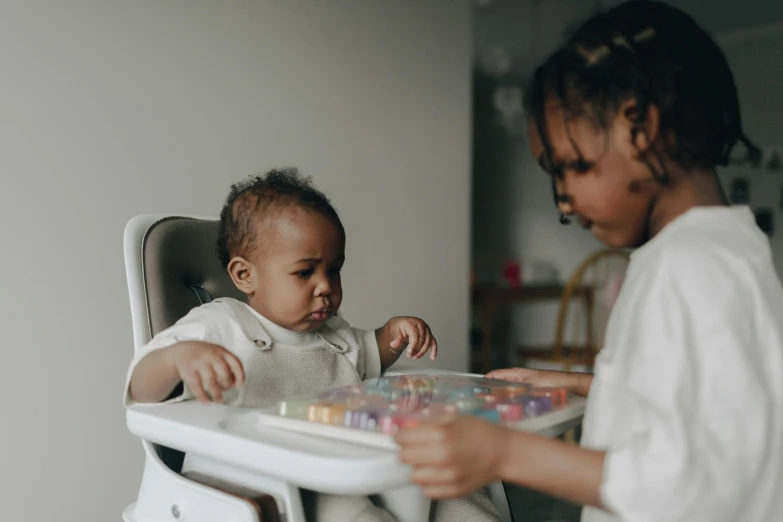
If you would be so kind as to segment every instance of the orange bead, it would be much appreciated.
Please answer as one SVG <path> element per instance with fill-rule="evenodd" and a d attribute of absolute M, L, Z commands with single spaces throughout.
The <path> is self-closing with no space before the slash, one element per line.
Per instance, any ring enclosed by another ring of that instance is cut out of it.
<path fill-rule="evenodd" d="M 550 398 L 553 408 L 567 404 L 568 398 L 568 392 L 566 388 L 543 387 L 541 388 L 534 388 L 531 392 L 532 395 L 538 397 L 546 397 Z"/>

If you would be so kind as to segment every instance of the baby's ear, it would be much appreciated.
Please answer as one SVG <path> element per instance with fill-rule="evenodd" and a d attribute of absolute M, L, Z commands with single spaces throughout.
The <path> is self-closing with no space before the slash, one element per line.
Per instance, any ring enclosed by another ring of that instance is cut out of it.
<path fill-rule="evenodd" d="M 228 272 L 235 286 L 239 290 L 247 295 L 253 295 L 255 290 L 255 280 L 257 276 L 255 272 L 255 268 L 251 263 L 241 256 L 238 256 L 231 259 L 227 267 Z"/>

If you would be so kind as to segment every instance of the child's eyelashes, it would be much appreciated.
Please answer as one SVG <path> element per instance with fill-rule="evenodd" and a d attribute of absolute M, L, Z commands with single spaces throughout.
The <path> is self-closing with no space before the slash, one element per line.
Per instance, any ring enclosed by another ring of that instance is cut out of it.
<path fill-rule="evenodd" d="M 580 159 L 568 166 L 569 168 L 578 173 L 585 173 L 589 171 L 594 167 L 593 163 L 580 158 Z"/>
<path fill-rule="evenodd" d="M 594 167 L 595 163 L 582 159 L 575 160 L 553 165 L 550 168 L 546 169 L 554 178 L 561 178 L 569 171 L 581 174 L 589 172 Z"/>
<path fill-rule="evenodd" d="M 561 174 L 567 171 L 571 171 L 577 173 L 587 173 L 594 167 L 594 163 L 585 160 L 580 158 L 574 161 L 570 161 L 565 163 L 559 167 Z"/>

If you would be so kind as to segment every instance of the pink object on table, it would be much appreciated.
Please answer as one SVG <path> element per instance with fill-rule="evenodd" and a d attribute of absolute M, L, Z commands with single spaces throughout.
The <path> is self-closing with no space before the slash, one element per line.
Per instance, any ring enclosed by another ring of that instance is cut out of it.
<path fill-rule="evenodd" d="M 392 435 L 396 434 L 399 429 L 403 419 L 403 415 L 391 413 L 388 413 L 380 416 L 378 423 L 378 427 L 382 433 Z"/>
<path fill-rule="evenodd" d="M 521 283 L 521 266 L 519 262 L 513 261 L 509 261 L 504 264 L 503 269 L 503 278 L 507 284 L 511 287 L 519 287 Z"/>
<path fill-rule="evenodd" d="M 521 421 L 524 417 L 524 405 L 518 402 L 510 402 L 508 403 L 497 404 L 496 409 L 500 416 L 501 422 L 506 423 L 512 423 Z"/>

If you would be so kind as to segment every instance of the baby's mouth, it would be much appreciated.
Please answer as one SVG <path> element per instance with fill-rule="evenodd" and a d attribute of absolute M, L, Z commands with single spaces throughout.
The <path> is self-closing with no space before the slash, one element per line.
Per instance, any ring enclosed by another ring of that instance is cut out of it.
<path fill-rule="evenodd" d="M 321 321 L 328 319 L 332 314 L 331 308 L 324 307 L 311 313 L 310 315 L 314 320 Z"/>

